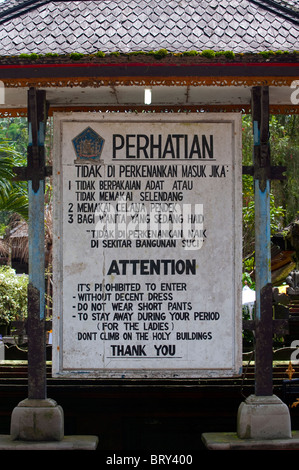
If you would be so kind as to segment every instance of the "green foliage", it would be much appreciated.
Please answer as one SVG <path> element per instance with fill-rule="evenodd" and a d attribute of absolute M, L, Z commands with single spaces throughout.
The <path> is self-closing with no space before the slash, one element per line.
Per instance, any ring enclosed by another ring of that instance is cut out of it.
<path fill-rule="evenodd" d="M 270 50 L 268 51 L 263 51 L 259 52 L 260 55 L 266 59 L 268 59 L 270 56 L 275 54 L 276 53 Z"/>
<path fill-rule="evenodd" d="M 67 57 L 76 60 L 78 60 L 84 57 L 91 58 L 94 56 L 102 57 L 117 56 L 121 55 L 124 56 L 128 56 L 138 54 L 151 55 L 157 58 L 162 58 L 166 55 L 160 55 L 161 50 L 165 51 L 169 54 L 176 56 L 190 56 L 200 55 L 212 58 L 220 56 L 224 56 L 228 59 L 243 58 L 243 56 L 261 56 L 263 59 L 268 60 L 277 57 L 289 54 L 296 56 L 299 52 L 296 50 L 291 51 L 285 50 L 286 51 L 281 50 L 273 51 L 272 50 L 262 51 L 256 54 L 254 53 L 241 53 L 230 51 L 215 51 L 211 50 L 199 52 L 194 50 L 192 51 L 184 51 L 180 53 L 168 51 L 164 48 L 159 51 L 131 51 L 126 53 L 122 53 L 115 51 L 105 53 L 101 51 L 95 53 L 89 54 L 78 53 L 62 54 L 50 52 L 45 54 L 29 53 L 21 53 L 17 58 L 25 59 L 33 62 L 39 60 L 43 61 L 44 58 L 62 58 L 63 60 Z"/>
<path fill-rule="evenodd" d="M 5 223 L 1 223 L 0 221 L 0 237 L 3 237 L 6 233 L 6 229 L 7 227 Z"/>
<path fill-rule="evenodd" d="M 2 141 L 0 144 L 0 211 L 4 211 L 9 214 L 16 213 L 20 214 L 23 218 L 28 219 L 28 199 L 27 186 L 25 182 L 16 182 L 12 180 L 15 175 L 13 168 L 16 166 L 21 166 L 22 156 L 17 152 L 14 149 L 8 142 Z"/>
<path fill-rule="evenodd" d="M 98 51 L 95 55 L 98 57 L 104 58 L 105 57 L 105 53 L 101 51 Z"/>
<path fill-rule="evenodd" d="M 271 156 L 272 164 L 277 165 L 286 166 L 286 180 L 282 181 L 273 181 L 272 186 L 272 190 L 278 203 L 284 207 L 286 211 L 285 218 L 285 226 L 292 222 L 299 214 L 299 194 L 298 190 L 299 172 L 299 115 L 283 115 L 281 116 L 272 116 L 270 122 L 270 134 Z"/>
<path fill-rule="evenodd" d="M 28 141 L 28 137 L 27 122 L 26 118 L 15 117 L 13 118 L 7 118 L 1 119 L 0 124 L 0 142 L 5 142 L 9 147 L 14 149 L 19 155 L 20 159 L 20 166 L 26 161 L 26 156 Z"/>
<path fill-rule="evenodd" d="M 198 51 L 194 50 L 189 50 L 191 51 L 186 51 L 181 54 L 184 56 L 197 56 L 199 54 Z"/>
<path fill-rule="evenodd" d="M 22 58 L 27 59 L 34 61 L 42 57 L 42 55 L 41 54 L 33 53 L 29 54 L 23 53 L 18 57 Z"/>
<path fill-rule="evenodd" d="M 281 206 L 275 204 L 275 199 L 273 194 L 270 194 L 270 220 L 271 236 L 282 228 L 282 222 L 286 213 L 285 209 Z M 255 211 L 255 207 L 254 200 L 250 199 L 244 207 L 243 205 L 243 231 L 247 236 L 248 240 L 248 232 L 253 238 L 254 231 Z M 243 194 L 248 196 L 249 191 L 248 187 L 248 183 L 243 185 L 247 187 L 247 193 Z M 247 244 L 243 249 L 248 250 Z"/>
<path fill-rule="evenodd" d="M 49 52 L 50 53 L 46 53 L 45 56 L 46 57 L 57 57 L 61 56 L 57 53 Z"/>
<path fill-rule="evenodd" d="M 206 50 L 202 51 L 201 55 L 208 58 L 214 58 L 215 56 L 215 52 L 212 50 Z"/>
<path fill-rule="evenodd" d="M 0 212 L 6 212 L 8 217 L 13 213 L 17 213 L 26 220 L 28 217 L 28 199 L 27 182 L 17 182 L 13 180 L 15 174 L 14 167 L 21 166 L 26 166 L 26 153 L 28 138 L 27 127 L 26 120 L 21 118 L 14 118 L 10 119 L 5 119 L 1 120 L 0 129 Z"/>
<path fill-rule="evenodd" d="M 73 60 L 79 60 L 83 58 L 84 56 L 84 54 L 82 53 L 78 53 L 74 52 L 70 54 L 70 58 Z"/>
<path fill-rule="evenodd" d="M 13 320 L 19 320 L 24 319 L 27 315 L 27 295 L 28 277 L 25 275 L 16 275 L 15 271 L 9 267 L 3 265 L 0 269 L 0 324 L 9 324 Z"/>
<path fill-rule="evenodd" d="M 159 50 L 154 52 L 153 54 L 155 58 L 159 60 L 167 56 L 168 55 L 168 51 L 165 49 L 161 49 Z"/>
<path fill-rule="evenodd" d="M 254 255 L 251 256 L 243 260 L 243 265 L 244 267 L 242 277 L 242 285 L 243 287 L 247 284 L 250 288 L 254 290 L 255 288 L 255 283 L 251 276 L 251 273 L 253 273 L 254 269 L 255 262 Z"/>
<path fill-rule="evenodd" d="M 232 51 L 219 51 L 221 52 L 216 52 L 215 54 L 216 58 L 218 56 L 222 56 L 222 55 L 229 59 L 234 59 L 235 57 L 235 53 Z"/>
<path fill-rule="evenodd" d="M 269 121 L 271 162 L 273 166 L 286 166 L 286 180 L 280 181 L 271 181 L 270 209 L 270 214 L 271 234 L 281 230 L 298 217 L 299 213 L 299 195 L 298 191 L 299 171 L 299 130 L 298 128 L 299 120 L 297 115 L 272 115 Z M 254 196 L 253 177 L 244 174 L 243 179 L 243 272 L 247 274 L 253 273 L 254 269 Z M 243 165 L 252 165 L 253 145 L 252 127 L 251 116 L 245 115 L 242 120 L 243 154 Z"/>

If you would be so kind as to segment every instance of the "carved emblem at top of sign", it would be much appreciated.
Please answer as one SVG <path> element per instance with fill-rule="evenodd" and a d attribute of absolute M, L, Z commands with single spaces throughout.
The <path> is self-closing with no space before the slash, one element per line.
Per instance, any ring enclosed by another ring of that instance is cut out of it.
<path fill-rule="evenodd" d="M 72 140 L 73 144 L 76 154 L 77 160 L 76 158 L 75 163 L 89 162 L 92 163 L 99 161 L 102 151 L 104 143 L 104 139 L 91 128 L 89 126 L 79 134 Z"/>

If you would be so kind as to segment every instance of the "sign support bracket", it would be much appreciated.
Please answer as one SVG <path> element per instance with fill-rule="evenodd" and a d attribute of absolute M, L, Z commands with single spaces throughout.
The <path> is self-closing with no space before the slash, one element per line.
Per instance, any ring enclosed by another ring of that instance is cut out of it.
<path fill-rule="evenodd" d="M 44 201 L 45 179 L 45 154 L 44 147 L 45 131 L 47 116 L 45 92 L 31 88 L 28 93 L 28 128 L 29 134 L 28 157 L 28 166 L 27 170 L 29 199 L 29 273 L 28 302 L 28 398 L 46 399 L 46 358 L 45 335 L 45 289 L 44 272 L 45 268 L 44 245 Z"/>
<path fill-rule="evenodd" d="M 286 331 L 289 323 L 285 320 L 273 320 L 272 307 L 273 300 L 271 278 L 270 222 L 270 183 L 272 179 L 285 180 L 284 172 L 287 167 L 271 167 L 269 136 L 269 87 L 252 87 L 252 115 L 254 144 L 253 151 L 253 167 L 243 167 L 243 174 L 252 174 L 254 178 L 255 204 L 255 250 L 256 272 L 256 307 L 255 320 L 242 323 L 245 329 L 255 330 L 256 339 L 255 360 L 255 392 L 257 396 L 272 396 L 272 339 L 273 333 L 282 333 Z"/>
<path fill-rule="evenodd" d="M 29 228 L 28 232 L 29 246 L 29 270 L 27 331 L 28 337 L 28 398 L 19 403 L 12 413 L 11 422 L 11 436 L 12 440 L 37 441 L 61 441 L 64 436 L 63 410 L 55 401 L 47 398 L 46 369 L 45 312 L 45 280 L 44 276 L 45 268 L 44 225 L 44 197 L 46 172 L 45 167 L 45 155 L 44 146 L 47 116 L 46 92 L 31 87 L 28 92 L 28 124 L 29 142 L 27 156 L 27 167 L 17 170 L 18 178 L 28 180 L 29 212 Z"/>
<path fill-rule="evenodd" d="M 243 439 L 282 439 L 291 437 L 291 425 L 288 407 L 277 397 L 273 393 L 273 379 L 272 374 L 273 362 L 272 341 L 273 333 L 279 328 L 285 328 L 287 324 L 276 323 L 273 319 L 271 272 L 271 253 L 270 246 L 271 242 L 270 225 L 270 182 L 272 174 L 270 160 L 269 133 L 269 88 L 265 86 L 252 88 L 252 112 L 254 147 L 253 149 L 255 205 L 255 253 L 256 275 L 256 302 L 255 319 L 245 326 L 255 330 L 255 394 L 248 397 L 245 402 L 240 405 L 238 412 L 238 438 Z M 277 175 L 281 180 L 283 168 L 280 168 Z"/>

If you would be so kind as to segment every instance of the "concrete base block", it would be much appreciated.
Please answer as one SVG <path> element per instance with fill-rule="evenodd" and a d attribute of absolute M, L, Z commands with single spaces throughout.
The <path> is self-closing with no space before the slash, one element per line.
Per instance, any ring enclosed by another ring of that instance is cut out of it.
<path fill-rule="evenodd" d="M 251 439 L 241 439 L 238 437 L 236 432 L 208 433 L 202 434 L 202 441 L 208 450 L 239 450 L 237 451 L 243 450 L 247 451 L 252 450 L 299 450 L 299 431 L 293 431 L 291 439 L 263 439 L 259 440 Z"/>
<path fill-rule="evenodd" d="M 268 440 L 283 439 L 287 439 L 292 437 L 291 428 L 291 421 L 288 407 L 276 395 L 268 396 L 262 396 L 250 395 L 240 406 L 238 411 L 237 426 L 237 434 L 240 439 Z"/>
<path fill-rule="evenodd" d="M 12 440 L 11 436 L 7 435 L 0 435 L 0 451 L 4 450 L 13 451 L 19 450 L 23 451 L 30 450 L 28 451 L 37 450 L 37 451 L 44 450 L 50 451 L 55 450 L 70 451 L 74 450 L 85 451 L 95 451 L 98 445 L 98 441 L 99 441 L 97 436 L 66 436 L 60 441 L 44 441 L 36 442 L 32 441 Z"/>
<path fill-rule="evenodd" d="M 52 399 L 39 400 L 25 399 L 19 403 L 17 407 L 13 410 L 11 418 L 11 433 L 10 435 L 12 440 L 33 441 L 61 441 L 64 436 L 64 416 L 62 408 Z"/>

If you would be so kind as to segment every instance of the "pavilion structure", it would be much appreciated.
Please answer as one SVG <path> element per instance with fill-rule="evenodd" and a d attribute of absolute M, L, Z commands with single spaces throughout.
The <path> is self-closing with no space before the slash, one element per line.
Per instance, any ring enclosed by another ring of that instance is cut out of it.
<path fill-rule="evenodd" d="M 29 133 L 28 166 L 18 172 L 19 178 L 28 180 L 30 200 L 29 241 L 29 265 L 30 275 L 28 328 L 32 339 L 29 343 L 28 396 L 12 413 L 12 436 L 15 442 L 40 440 L 46 445 L 54 440 L 63 443 L 63 412 L 46 395 L 44 352 L 43 227 L 44 181 L 52 172 L 45 162 L 44 145 L 46 122 L 55 112 L 130 113 L 152 112 L 159 113 L 202 113 L 221 112 L 252 113 L 254 133 L 253 166 L 242 170 L 254 177 L 256 190 L 257 316 L 254 326 L 257 338 L 256 363 L 256 393 L 240 410 L 237 434 L 226 443 L 226 448 L 237 448 L 240 443 L 259 446 L 259 442 L 298 448 L 299 440 L 291 434 L 288 411 L 272 394 L 272 333 L 276 328 L 271 315 L 271 286 L 269 278 L 269 210 L 268 203 L 271 178 L 283 179 L 283 168 L 271 167 L 269 148 L 269 114 L 299 113 L 299 8 L 296 0 L 223 0 L 111 0 L 84 1 L 36 0 L 5 0 L 0 5 L 0 117 L 28 116 Z M 56 417 L 41 438 L 24 431 L 34 414 L 45 428 L 45 414 L 50 407 Z M 219 448 L 217 436 L 204 436 L 209 448 Z"/>

